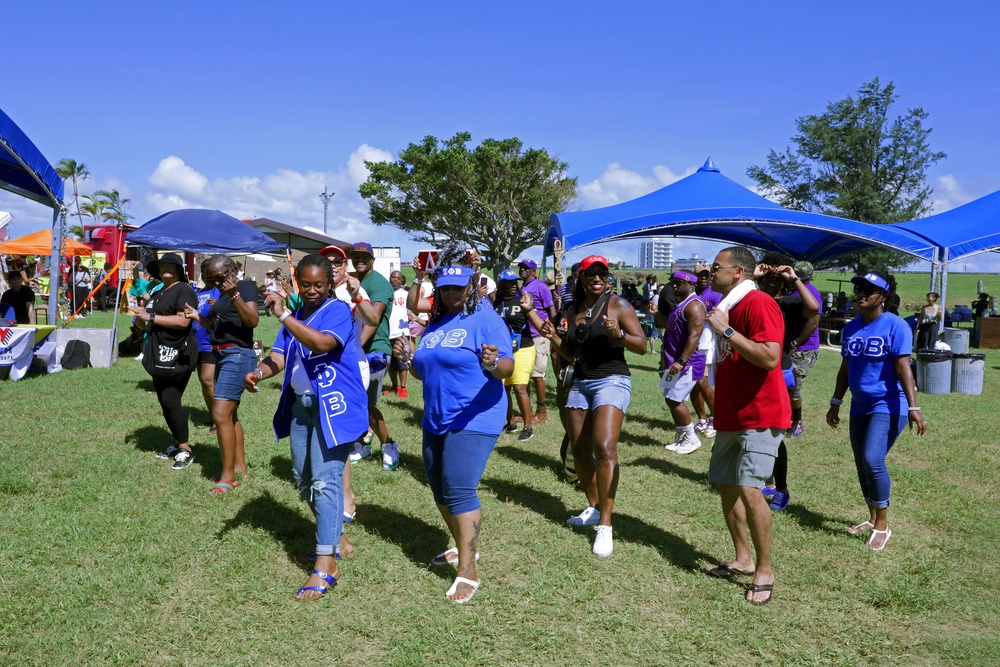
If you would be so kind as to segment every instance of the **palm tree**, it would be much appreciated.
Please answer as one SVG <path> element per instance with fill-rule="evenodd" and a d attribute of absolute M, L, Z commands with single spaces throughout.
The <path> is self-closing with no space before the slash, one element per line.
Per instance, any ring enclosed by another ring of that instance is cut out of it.
<path fill-rule="evenodd" d="M 108 219 L 108 215 L 107 211 L 108 205 L 106 200 L 98 194 L 92 195 L 83 195 L 85 203 L 80 207 L 88 216 L 94 220 L 95 224 L 99 224 Z"/>
<path fill-rule="evenodd" d="M 82 214 L 79 203 L 78 182 L 89 179 L 91 175 L 86 165 L 69 158 L 63 158 L 57 165 L 55 169 L 57 173 L 64 181 L 68 179 L 72 181 L 74 199 L 76 207 L 76 212 L 80 220 L 81 229 L 83 224 Z M 82 239 L 82 228 L 80 237 Z"/>
<path fill-rule="evenodd" d="M 128 198 L 122 197 L 117 189 L 101 190 L 95 193 L 95 197 L 101 198 L 105 202 L 106 212 L 103 218 L 114 221 L 117 224 L 127 224 L 134 216 L 127 213 L 127 208 L 132 201 Z"/>

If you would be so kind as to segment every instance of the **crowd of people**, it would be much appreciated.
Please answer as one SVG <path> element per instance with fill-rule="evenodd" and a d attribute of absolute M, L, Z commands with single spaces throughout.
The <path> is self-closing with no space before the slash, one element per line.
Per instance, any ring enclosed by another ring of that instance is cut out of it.
<path fill-rule="evenodd" d="M 470 601 L 481 586 L 477 566 L 482 510 L 476 491 L 492 450 L 505 432 L 526 443 L 547 419 L 546 377 L 550 362 L 557 375 L 555 403 L 565 433 L 560 453 L 567 480 L 578 483 L 587 505 L 566 524 L 594 528 L 593 554 L 606 558 L 614 551 L 613 512 L 620 481 L 618 445 L 634 387 L 627 352 L 644 355 L 651 337 L 640 320 L 648 318 L 660 343 L 661 389 L 677 433 L 666 449 L 683 456 L 700 448 L 702 438 L 714 440 L 707 479 L 717 487 L 735 555 L 707 572 L 715 578 L 750 577 L 745 599 L 754 605 L 767 604 L 773 592 L 770 534 L 771 513 L 789 505 L 788 440 L 803 434 L 802 388 L 817 357 L 820 295 L 811 284 L 812 266 L 775 253 L 757 260 L 746 248 L 732 246 L 692 271 L 675 271 L 661 288 L 650 275 L 637 304 L 615 293 L 607 258 L 593 254 L 573 266 L 568 283 L 557 291 L 537 277 L 537 263 L 525 258 L 493 280 L 482 274 L 479 253 L 451 244 L 440 250 L 435 271 L 415 259 L 412 285 L 397 270 L 387 278 L 375 271 L 372 246 L 358 242 L 348 250 L 333 245 L 298 262 L 292 281 L 269 277 L 264 306 L 283 325 L 265 358 L 259 360 L 252 347 L 259 316 L 255 285 L 239 278 L 237 263 L 223 254 L 208 258 L 201 266 L 202 289 L 188 285 L 179 256 L 168 253 L 144 267 L 157 286 L 152 294 L 137 280 L 145 304 L 132 310 L 149 337 L 143 356 L 174 443 L 159 455 L 180 470 L 194 462 L 181 395 L 196 369 L 222 455 L 222 471 L 209 493 L 224 496 L 234 491 L 247 471 L 239 407 L 245 391 L 256 392 L 260 382 L 284 374 L 273 426 L 278 439 L 289 437 L 294 480 L 316 519 L 315 567 L 295 597 L 307 601 L 325 596 L 341 575 L 339 559 L 354 551 L 344 532 L 358 505 L 351 486 L 351 464 L 371 458 L 373 443 L 380 446 L 384 471 L 399 467 L 399 448 L 379 407 L 380 397 L 393 393 L 405 401 L 408 377 L 422 384 L 421 452 L 430 491 L 455 545 L 430 559 L 433 566 L 454 566 L 457 573 L 445 597 L 458 604 Z M 871 272 L 852 280 L 860 315 L 845 328 L 840 369 L 825 421 L 834 428 L 848 387 L 851 391 L 850 437 L 868 518 L 847 527 L 849 534 L 868 534 L 866 546 L 879 551 L 889 542 L 887 453 L 907 424 L 925 432 L 909 363 L 914 333 L 899 317 L 884 310 L 896 290 L 892 276 Z"/>

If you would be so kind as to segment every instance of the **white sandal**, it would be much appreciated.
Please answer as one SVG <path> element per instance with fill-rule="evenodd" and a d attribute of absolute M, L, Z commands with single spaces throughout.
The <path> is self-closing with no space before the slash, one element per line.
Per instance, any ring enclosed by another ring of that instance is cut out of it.
<path fill-rule="evenodd" d="M 881 546 L 877 547 L 869 547 L 872 551 L 882 550 L 888 542 L 892 535 L 892 531 L 887 526 L 887 529 L 883 531 L 873 529 L 872 535 L 869 539 L 869 543 L 875 535 L 880 535 L 884 534 L 886 537 Z"/>
<path fill-rule="evenodd" d="M 853 525 L 848 527 L 847 532 L 852 535 L 856 535 L 867 531 L 874 528 L 874 524 L 869 520 L 867 520 L 859 524 Z"/>
<path fill-rule="evenodd" d="M 458 563 L 458 551 L 457 547 L 452 547 L 434 557 L 430 563 L 434 566 L 441 566 Z M 455 555 L 455 560 L 453 561 L 448 559 L 450 555 Z M 480 557 L 478 551 L 475 556 L 475 560 L 478 561 Z"/>
<path fill-rule="evenodd" d="M 457 604 L 463 604 L 471 600 L 480 587 L 480 581 L 475 581 L 459 576 L 458 575 L 446 593 L 446 598 Z M 449 597 L 456 593 L 457 587 L 461 582 L 472 587 L 472 591 L 466 598 L 458 599 L 453 599 Z"/>

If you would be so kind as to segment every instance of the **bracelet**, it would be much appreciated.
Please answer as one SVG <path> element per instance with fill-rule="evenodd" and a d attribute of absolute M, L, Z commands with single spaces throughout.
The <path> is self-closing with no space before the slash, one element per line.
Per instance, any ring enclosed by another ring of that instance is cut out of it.
<path fill-rule="evenodd" d="M 623 341 L 627 339 L 627 334 L 624 330 L 620 330 L 620 331 L 622 335 L 618 338 L 619 341 Z"/>
<path fill-rule="evenodd" d="M 834 396 L 830 398 L 830 405 L 833 406 L 839 406 L 843 404 L 843 399 L 838 398 Z"/>
<path fill-rule="evenodd" d="M 357 304 L 361 303 L 364 299 L 360 294 L 356 297 L 352 298 L 352 302 L 356 304 Z"/>
<path fill-rule="evenodd" d="M 920 411 L 921 409 L 921 408 L 917 406 L 918 407 L 910 407 L 909 406 L 908 411 L 912 412 L 915 411 Z"/>
<path fill-rule="evenodd" d="M 263 374 L 260 368 L 254 368 L 255 372 L 256 372 L 258 377 L 258 381 L 262 381 L 264 378 L 263 379 Z"/>
<path fill-rule="evenodd" d="M 686 368 L 689 362 L 689 360 L 681 359 L 677 359 L 676 362 L 681 364 L 682 368 Z"/>
<path fill-rule="evenodd" d="M 494 361 L 491 366 L 486 366 L 481 364 L 483 370 L 491 372 L 497 369 L 499 365 L 499 355 Z"/>
<path fill-rule="evenodd" d="M 282 315 L 278 317 L 278 321 L 279 323 L 283 323 L 287 318 L 291 316 L 291 312 L 289 311 L 285 311 Z"/>
<path fill-rule="evenodd" d="M 421 285 L 423 282 L 424 281 L 420 278 L 415 278 L 413 282 L 413 285 Z"/>
<path fill-rule="evenodd" d="M 241 300 L 242 298 L 239 292 L 237 291 L 234 295 L 230 297 L 231 301 Z"/>

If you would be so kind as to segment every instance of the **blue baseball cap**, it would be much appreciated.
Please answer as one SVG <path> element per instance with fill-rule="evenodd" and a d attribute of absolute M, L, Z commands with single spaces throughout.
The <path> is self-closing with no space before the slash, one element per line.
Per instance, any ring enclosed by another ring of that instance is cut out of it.
<path fill-rule="evenodd" d="M 859 285 L 866 282 L 888 293 L 890 290 L 888 283 L 882 278 L 876 274 L 872 273 L 868 273 L 863 276 L 856 276 L 851 279 L 851 282 L 856 285 Z"/>
<path fill-rule="evenodd" d="M 447 266 L 438 268 L 436 283 L 437 287 L 451 286 L 464 287 L 470 284 L 470 282 L 475 272 L 472 268 L 459 266 Z"/>
<path fill-rule="evenodd" d="M 519 281 L 519 276 L 512 271 L 508 269 L 500 273 L 498 277 L 498 282 L 509 281 Z"/>

